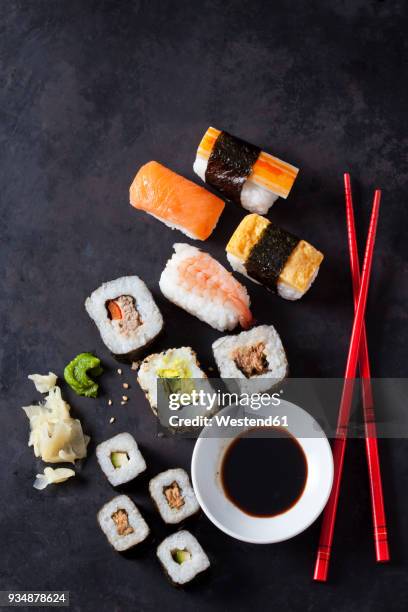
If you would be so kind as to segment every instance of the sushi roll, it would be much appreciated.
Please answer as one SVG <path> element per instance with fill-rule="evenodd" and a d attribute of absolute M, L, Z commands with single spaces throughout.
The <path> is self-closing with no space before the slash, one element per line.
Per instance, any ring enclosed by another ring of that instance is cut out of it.
<path fill-rule="evenodd" d="M 198 512 L 199 506 L 187 472 L 182 468 L 168 470 L 159 474 L 150 480 L 149 487 L 150 494 L 164 522 L 168 524 L 176 524 Z"/>
<path fill-rule="evenodd" d="M 189 532 L 184 530 L 174 533 L 161 542 L 157 549 L 157 556 L 170 580 L 176 585 L 183 585 L 189 582 L 199 574 L 207 569 L 210 565 L 210 561 L 199 543 L 195 537 Z"/>
<path fill-rule="evenodd" d="M 110 543 L 117 551 L 122 552 L 140 543 L 145 540 L 149 533 L 149 528 L 143 517 L 137 507 L 129 497 L 125 495 L 121 495 L 114 498 L 103 506 L 98 513 L 97 518 L 99 525 Z"/>
<path fill-rule="evenodd" d="M 96 325 L 103 341 L 107 347 L 117 358 L 131 360 L 139 355 L 143 349 L 150 345 L 163 329 L 163 318 L 149 290 L 143 281 L 137 276 L 126 276 L 103 284 L 88 297 L 85 303 L 85 307 L 89 315 Z"/>
<path fill-rule="evenodd" d="M 243 219 L 232 236 L 226 247 L 227 257 L 233 269 L 248 277 L 255 282 L 260 283 L 287 300 L 296 300 L 302 297 L 308 290 L 318 274 L 320 264 L 324 258 L 323 254 L 306 241 L 300 239 L 272 223 L 266 218 L 256 214 L 250 214 Z"/>
<path fill-rule="evenodd" d="M 140 168 L 134 179 L 130 188 L 130 202 L 133 207 L 142 210 L 155 217 L 171 228 L 180 230 L 191 239 L 206 240 L 214 229 L 225 206 L 224 202 L 213 194 L 156 162 L 151 161 Z"/>
<path fill-rule="evenodd" d="M 96 454 L 98 462 L 103 472 L 109 481 L 114 487 L 128 482 L 135 478 L 146 469 L 146 464 L 136 442 L 131 434 L 127 433 L 121 433 L 99 444 L 96 448 Z"/>
<path fill-rule="evenodd" d="M 149 402 L 154 414 L 158 416 L 158 406 L 159 402 L 158 389 L 158 381 L 161 382 L 161 390 L 166 399 L 172 394 L 180 394 L 184 393 L 189 394 L 199 385 L 201 387 L 206 384 L 208 380 L 206 374 L 200 367 L 196 354 L 191 347 L 182 347 L 165 350 L 166 351 L 148 356 L 142 363 L 139 369 L 137 379 Z"/>
<path fill-rule="evenodd" d="M 159 283 L 161 291 L 169 300 L 219 331 L 232 330 L 239 324 L 244 328 L 248 328 L 252 320 L 249 297 L 245 288 L 225 268 L 209 255 L 190 245 L 177 243 L 173 245 L 175 252 L 167 264 L 161 275 Z"/>
<path fill-rule="evenodd" d="M 242 392 L 247 391 L 255 393 L 265 392 L 281 381 L 287 376 L 288 364 L 286 356 L 280 337 L 272 325 L 260 325 L 237 335 L 225 336 L 215 341 L 212 346 L 213 352 L 221 377 L 227 379 L 234 379 Z"/>
<path fill-rule="evenodd" d="M 209 127 L 201 141 L 198 148 L 193 168 L 197 175 L 205 182 L 217 189 L 229 199 L 241 205 L 247 210 L 265 215 L 278 197 L 287 198 L 298 173 L 297 168 L 263 151 L 259 148 L 224 131 Z"/>

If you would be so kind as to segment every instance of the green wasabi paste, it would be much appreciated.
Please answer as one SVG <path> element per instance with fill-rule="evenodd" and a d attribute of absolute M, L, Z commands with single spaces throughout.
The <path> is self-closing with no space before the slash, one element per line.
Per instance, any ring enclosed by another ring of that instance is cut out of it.
<path fill-rule="evenodd" d="M 103 370 L 100 364 L 100 359 L 90 353 L 81 353 L 74 358 L 64 369 L 64 376 L 65 380 L 74 391 L 79 395 L 96 398 L 99 385 L 91 378 L 102 374 Z"/>

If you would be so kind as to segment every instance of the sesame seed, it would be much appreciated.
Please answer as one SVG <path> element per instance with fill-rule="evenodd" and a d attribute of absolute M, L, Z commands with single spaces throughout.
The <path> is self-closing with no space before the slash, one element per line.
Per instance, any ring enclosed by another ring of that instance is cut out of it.
<path fill-rule="evenodd" d="M 111 406 L 113 402 L 112 403 L 112 399 L 109 399 L 108 401 L 108 405 Z"/>
<path fill-rule="evenodd" d="M 110 425 L 111 424 L 115 422 L 115 417 L 111 417 L 109 421 Z"/>
<path fill-rule="evenodd" d="M 121 401 L 121 405 L 125 405 L 127 403 L 125 401 Z"/>
<path fill-rule="evenodd" d="M 122 385 L 124 389 L 128 389 L 129 388 L 129 384 L 125 382 L 126 383 L 122 383 L 124 384 Z"/>
<path fill-rule="evenodd" d="M 120 369 L 117 369 L 117 372 L 120 376 L 122 373 L 122 369 L 118 368 Z"/>
<path fill-rule="evenodd" d="M 128 396 L 124 395 L 123 394 L 122 399 L 124 402 L 128 401 Z"/>

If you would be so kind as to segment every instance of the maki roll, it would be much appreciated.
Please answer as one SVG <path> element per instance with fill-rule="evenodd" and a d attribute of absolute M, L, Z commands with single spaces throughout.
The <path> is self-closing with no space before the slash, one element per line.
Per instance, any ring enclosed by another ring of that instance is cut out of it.
<path fill-rule="evenodd" d="M 242 140 L 226 132 L 209 127 L 201 141 L 198 148 L 193 168 L 197 175 L 205 182 L 216 188 L 229 199 L 241 205 L 249 211 L 265 214 L 278 197 L 287 198 L 295 180 L 298 172 L 297 168 L 263 151 L 258 147 Z"/>
<path fill-rule="evenodd" d="M 222 337 L 213 343 L 212 347 L 215 360 L 222 378 L 229 379 L 234 379 L 242 391 L 257 392 L 265 392 L 281 381 L 287 376 L 288 364 L 286 356 L 280 337 L 272 325 L 261 325 L 235 335 Z"/>
<path fill-rule="evenodd" d="M 121 433 L 99 444 L 96 448 L 96 454 L 98 462 L 102 470 L 109 481 L 114 487 L 123 484 L 132 480 L 146 469 L 146 464 L 136 442 L 131 434 L 127 433 Z"/>
<path fill-rule="evenodd" d="M 246 289 L 220 264 L 208 254 L 187 244 L 174 244 L 175 253 L 167 263 L 161 275 L 159 284 L 162 292 L 168 299 L 188 312 L 220 331 L 232 330 L 239 324 L 244 328 L 248 328 L 252 320 L 252 316 L 249 308 L 250 302 Z"/>
<path fill-rule="evenodd" d="M 85 303 L 85 307 L 89 315 L 94 321 L 105 345 L 117 358 L 131 360 L 139 355 L 141 351 L 154 341 L 163 328 L 163 321 L 162 316 L 149 290 L 143 281 L 137 276 L 126 276 L 103 284 L 88 297 Z"/>
<path fill-rule="evenodd" d="M 182 468 L 168 470 L 159 474 L 150 480 L 149 487 L 150 494 L 164 522 L 168 524 L 176 524 L 198 512 L 199 506 L 187 472 Z"/>
<path fill-rule="evenodd" d="M 200 573 L 206 570 L 210 565 L 210 561 L 199 543 L 195 537 L 189 532 L 184 530 L 175 533 L 166 538 L 157 549 L 157 556 L 170 580 L 176 585 L 183 585 L 191 581 Z"/>
<path fill-rule="evenodd" d="M 196 354 L 191 347 L 181 347 L 179 348 L 169 349 L 160 353 L 149 355 L 142 363 L 139 369 L 137 379 L 149 402 L 154 414 L 158 415 L 158 381 L 161 382 L 164 393 L 168 396 L 174 394 L 191 393 L 200 379 L 207 381 L 207 377 L 204 371 L 200 367 Z"/>
<path fill-rule="evenodd" d="M 140 543 L 145 540 L 149 533 L 149 528 L 143 517 L 137 507 L 129 497 L 125 495 L 121 495 L 114 498 L 102 507 L 98 513 L 97 518 L 99 525 L 110 543 L 117 551 L 122 552 Z"/>
<path fill-rule="evenodd" d="M 226 247 L 227 257 L 233 269 L 248 277 L 255 282 L 263 284 L 268 289 L 289 300 L 296 300 L 302 297 L 308 290 L 318 274 L 320 264 L 324 258 L 323 254 L 306 241 L 300 239 L 272 223 L 266 218 L 256 214 L 250 214 L 243 219 L 232 236 Z"/>
<path fill-rule="evenodd" d="M 207 239 L 214 229 L 225 206 L 224 202 L 213 194 L 156 162 L 151 161 L 140 168 L 130 188 L 130 202 L 133 207 L 142 210 L 155 217 L 173 229 L 178 229 L 191 238 L 201 240 Z"/>

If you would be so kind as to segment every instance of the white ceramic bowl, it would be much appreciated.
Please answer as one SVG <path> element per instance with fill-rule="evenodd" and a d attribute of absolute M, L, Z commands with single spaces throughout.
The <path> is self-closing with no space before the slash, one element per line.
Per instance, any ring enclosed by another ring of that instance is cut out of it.
<path fill-rule="evenodd" d="M 287 431 L 296 437 L 304 452 L 307 461 L 308 473 L 304 491 L 296 504 L 282 514 L 271 517 L 253 517 L 240 510 L 224 494 L 220 480 L 220 472 L 221 462 L 225 451 L 234 437 L 246 430 L 233 427 L 217 428 L 217 435 L 212 427 L 206 427 L 201 433 L 195 444 L 192 459 L 192 481 L 199 504 L 209 519 L 222 531 L 235 538 L 246 542 L 263 544 L 274 543 L 289 539 L 302 532 L 315 521 L 322 511 L 328 499 L 331 490 L 333 478 L 333 460 L 330 445 L 322 429 L 309 413 L 295 405 L 282 400 L 279 406 L 261 409 L 251 416 L 264 417 L 270 414 L 289 417 Z M 242 416 L 242 408 L 231 406 L 222 410 L 219 414 L 235 416 Z M 267 486 L 268 470 L 272 470 L 274 466 L 257 466 L 265 471 L 265 486 Z M 253 465 L 248 469 L 256 469 Z"/>

